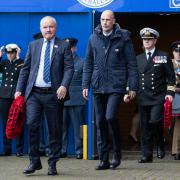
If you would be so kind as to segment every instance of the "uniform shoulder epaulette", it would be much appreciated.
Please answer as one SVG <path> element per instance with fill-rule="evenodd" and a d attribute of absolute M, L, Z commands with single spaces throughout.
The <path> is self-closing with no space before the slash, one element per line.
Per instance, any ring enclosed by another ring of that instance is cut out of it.
<path fill-rule="evenodd" d="M 17 67 L 20 67 L 24 65 L 24 63 L 17 65 Z"/>

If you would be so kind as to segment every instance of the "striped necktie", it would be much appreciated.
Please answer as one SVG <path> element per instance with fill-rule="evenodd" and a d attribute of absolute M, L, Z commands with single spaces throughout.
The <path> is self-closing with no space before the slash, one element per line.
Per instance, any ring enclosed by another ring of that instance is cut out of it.
<path fill-rule="evenodd" d="M 50 82 L 50 41 L 47 41 L 46 50 L 45 49 L 44 63 L 43 78 L 43 79 L 46 83 Z"/>

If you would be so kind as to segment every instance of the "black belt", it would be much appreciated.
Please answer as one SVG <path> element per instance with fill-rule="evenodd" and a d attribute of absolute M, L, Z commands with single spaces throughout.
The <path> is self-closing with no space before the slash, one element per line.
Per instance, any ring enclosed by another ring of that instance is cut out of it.
<path fill-rule="evenodd" d="M 52 93 L 52 88 L 50 87 L 39 87 L 33 86 L 33 89 L 31 89 L 35 92 L 42 93 Z"/>

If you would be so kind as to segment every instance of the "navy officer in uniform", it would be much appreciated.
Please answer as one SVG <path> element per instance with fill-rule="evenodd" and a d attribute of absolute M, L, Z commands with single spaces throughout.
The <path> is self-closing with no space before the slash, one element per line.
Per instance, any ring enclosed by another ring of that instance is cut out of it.
<path fill-rule="evenodd" d="M 84 62 L 77 54 L 77 44 L 78 40 L 75 38 L 65 38 L 65 41 L 69 43 L 71 47 L 71 50 L 73 55 L 74 69 L 75 71 L 69 87 L 70 100 L 68 100 L 64 103 L 63 120 L 63 131 L 62 142 L 61 157 L 66 157 L 67 155 L 67 139 L 69 123 L 72 122 L 73 127 L 74 131 L 75 148 L 76 158 L 78 159 L 82 159 L 82 143 L 80 135 L 80 126 L 85 120 L 85 110 L 86 100 L 83 98 L 82 93 L 82 80 L 83 66 Z"/>
<path fill-rule="evenodd" d="M 2 74 L 2 82 L 0 88 L 0 110 L 1 116 L 3 123 L 3 137 L 4 151 L 4 155 L 7 156 L 11 155 L 12 152 L 11 147 L 11 140 L 7 139 L 5 134 L 6 124 L 8 117 L 10 107 L 14 99 L 14 95 L 19 74 L 20 70 L 23 65 L 23 60 L 19 58 L 19 54 L 20 48 L 15 44 L 9 44 L 5 46 L 5 51 L 7 55 L 7 59 L 2 61 L 0 61 L 0 71 Z M 18 156 L 22 156 L 23 154 L 23 132 L 17 139 L 16 151 L 16 155 Z M 2 59 L 3 51 L 1 48 L 0 53 L 0 60 Z"/>
<path fill-rule="evenodd" d="M 168 99 L 172 102 L 175 91 L 175 74 L 174 74 L 172 62 L 169 57 L 167 53 L 159 50 L 155 47 L 157 40 L 159 37 L 159 32 L 151 28 L 144 28 L 139 32 L 143 42 L 144 52 L 137 56 L 137 60 L 139 76 L 139 84 L 138 101 L 141 119 L 141 142 L 142 158 L 137 162 L 142 163 L 153 162 L 153 136 L 157 141 L 157 158 L 162 159 L 165 155 L 164 147 L 163 128 L 163 119 L 164 109 L 163 105 L 166 98 L 170 98 Z"/>

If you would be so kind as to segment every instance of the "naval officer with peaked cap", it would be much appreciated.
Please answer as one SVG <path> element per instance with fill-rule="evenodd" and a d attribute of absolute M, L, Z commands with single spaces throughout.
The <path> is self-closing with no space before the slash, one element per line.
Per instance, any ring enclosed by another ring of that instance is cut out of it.
<path fill-rule="evenodd" d="M 139 82 L 138 101 L 140 113 L 141 121 L 141 142 L 142 158 L 137 162 L 142 163 L 153 162 L 153 137 L 157 142 L 157 158 L 162 159 L 165 155 L 164 143 L 163 130 L 163 121 L 164 109 L 163 105 L 166 98 L 170 98 L 168 99 L 172 102 L 175 91 L 175 74 L 174 74 L 172 62 L 166 52 L 161 51 L 156 48 L 156 44 L 158 39 L 160 35 L 159 32 L 154 29 L 150 28 L 143 28 L 140 32 L 140 37 L 141 35 L 144 51 L 143 53 L 137 56 L 137 61 L 139 77 Z"/>

